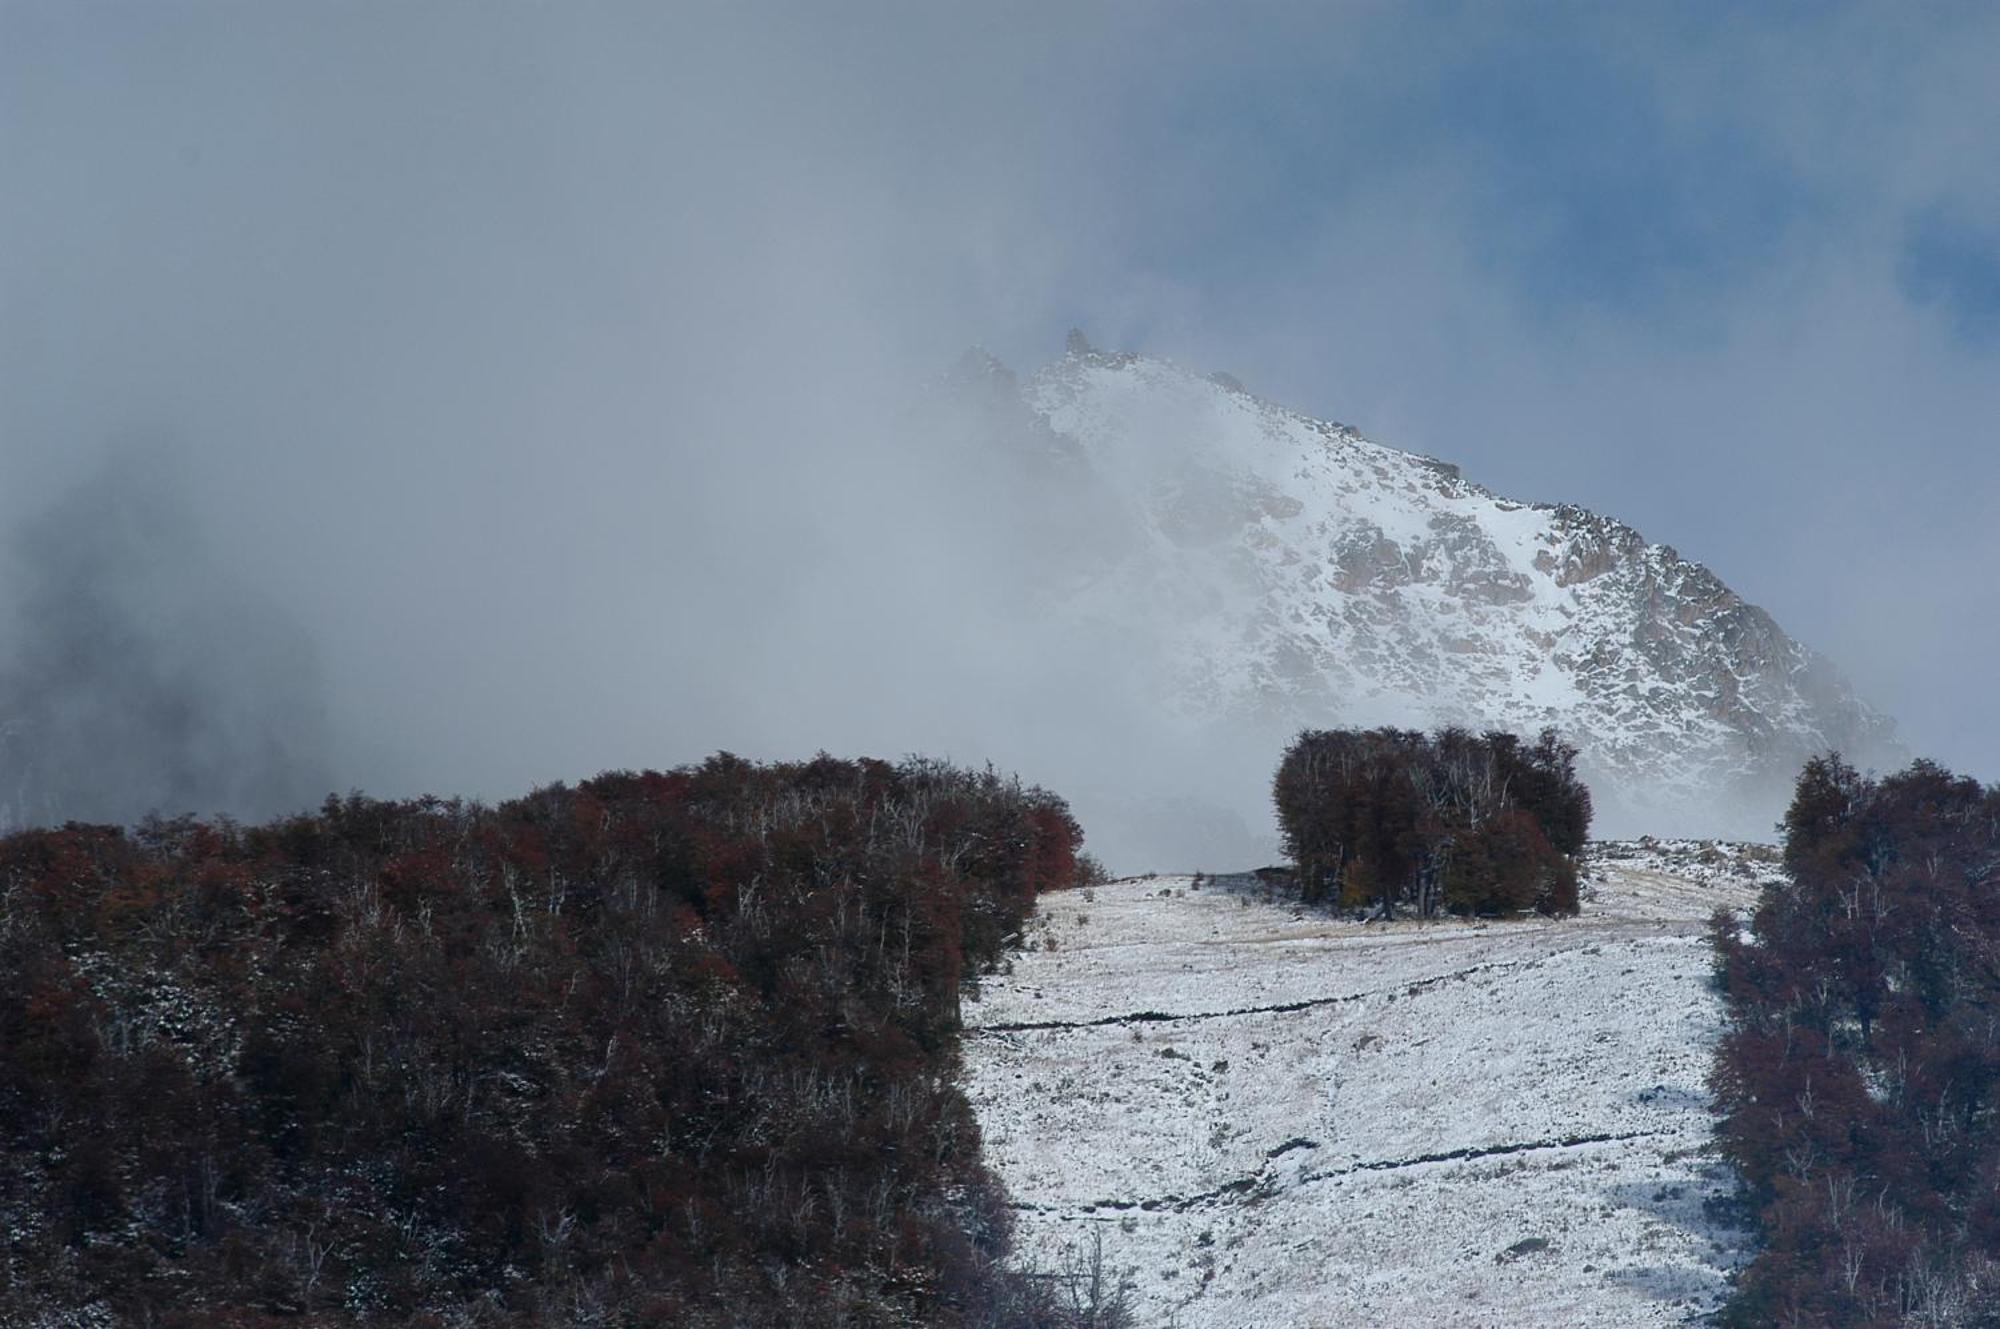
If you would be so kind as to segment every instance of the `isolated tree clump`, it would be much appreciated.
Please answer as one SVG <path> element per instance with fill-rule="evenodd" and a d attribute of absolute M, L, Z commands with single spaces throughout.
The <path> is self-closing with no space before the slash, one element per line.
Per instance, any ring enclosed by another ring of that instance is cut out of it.
<path fill-rule="evenodd" d="M 956 1078 L 960 991 L 1006 952 L 1038 894 L 1077 882 L 1081 833 L 1060 798 L 1014 780 L 925 761 L 755 764 L 725 754 L 693 767 L 552 786 L 503 805 L 331 798 L 319 813 L 251 827 L 183 819 L 126 830 L 77 824 L 0 839 L 0 1323 L 199 1325 L 826 1325 L 1065 1326 L 1060 1299 L 1005 1268 L 1010 1219 Z"/>
<path fill-rule="evenodd" d="M 1719 1139 L 1740 1173 L 1765 1244 L 1741 1277 L 1724 1319 L 1735 1325 L 1966 1326 L 2000 1324 L 2000 795 L 1925 760 L 1882 779 L 1864 777 L 1835 755 L 1806 764 L 1784 823 L 1787 883 L 1767 888 L 1745 935 L 1739 919 L 1720 913 L 1713 931 L 1729 1021 L 1710 1079 L 1724 1118 Z"/>
<path fill-rule="evenodd" d="M 1591 811 L 1590 793 L 1574 773 L 1576 750 L 1547 729 L 1532 744 L 1504 731 L 1476 735 L 1451 727 L 1434 733 L 1386 729 L 1303 731 L 1285 752 L 1274 781 L 1274 797 L 1285 850 L 1297 867 L 1300 891 L 1307 902 L 1374 908 L 1386 917 L 1403 908 L 1427 918 L 1441 913 L 1499 915 L 1531 910 L 1549 914 L 1576 913 L 1578 861 L 1587 837 Z"/>

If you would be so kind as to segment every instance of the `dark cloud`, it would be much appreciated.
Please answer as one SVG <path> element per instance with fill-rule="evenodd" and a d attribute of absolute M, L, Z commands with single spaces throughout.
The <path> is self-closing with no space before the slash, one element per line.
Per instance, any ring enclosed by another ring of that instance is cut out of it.
<path fill-rule="evenodd" d="M 133 455 L 78 487 L 15 531 L 4 567 L 14 595 L 0 677 L 0 823 L 71 821 L 132 822 L 154 812 L 270 816 L 316 805 L 326 792 L 329 747 L 316 661 L 302 629 L 234 572 L 211 561 L 179 498 L 172 474 L 150 455 Z"/>

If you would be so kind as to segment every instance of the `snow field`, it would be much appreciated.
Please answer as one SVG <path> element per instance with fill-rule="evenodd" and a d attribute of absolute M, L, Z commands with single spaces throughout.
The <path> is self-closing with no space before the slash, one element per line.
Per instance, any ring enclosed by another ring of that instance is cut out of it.
<path fill-rule="evenodd" d="M 1690 1323 L 1719 1303 L 1744 1238 L 1706 1219 L 1702 1202 L 1729 1189 L 1729 1174 L 1712 1158 L 1704 1073 L 1720 1019 L 1702 929 L 1717 905 L 1749 906 L 1753 883 L 1718 871 L 1701 880 L 1664 871 L 1661 856 L 1635 850 L 1597 872 L 1582 918 L 1558 921 L 1361 924 L 1287 906 L 1250 879 L 1137 878 L 1045 900 L 1026 951 L 967 1008 L 967 1087 L 981 1118 L 987 1156 L 1017 1204 L 1021 1261 L 1052 1270 L 1097 1239 L 1147 1326 L 1634 1326 Z"/>

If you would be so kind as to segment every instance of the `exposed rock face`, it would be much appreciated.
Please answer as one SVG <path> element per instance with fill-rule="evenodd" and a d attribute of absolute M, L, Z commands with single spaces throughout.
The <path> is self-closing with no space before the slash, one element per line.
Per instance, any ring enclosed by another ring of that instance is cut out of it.
<path fill-rule="evenodd" d="M 1167 657 L 1166 702 L 1187 717 L 1270 728 L 1383 723 L 1562 730 L 1579 748 L 1609 828 L 1768 835 L 1801 759 L 1832 747 L 1872 762 L 1897 756 L 1888 720 L 1858 700 L 1837 673 L 1704 567 L 1612 520 L 1574 506 L 1518 503 L 1465 480 L 1454 465 L 1379 446 L 1346 426 L 1313 420 L 1253 397 L 1233 381 L 1204 377 L 1157 360 L 1094 351 L 1078 340 L 1066 356 L 1018 386 L 1044 444 L 1052 433 L 1089 472 L 1099 530 L 1055 597 L 1056 611 L 1123 628 Z"/>

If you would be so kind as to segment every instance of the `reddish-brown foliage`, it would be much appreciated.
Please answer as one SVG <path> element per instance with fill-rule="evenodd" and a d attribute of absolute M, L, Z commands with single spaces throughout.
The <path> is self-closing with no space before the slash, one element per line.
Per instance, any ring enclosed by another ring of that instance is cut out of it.
<path fill-rule="evenodd" d="M 1059 799 L 1013 781 L 925 762 L 756 765 L 725 754 L 682 771 L 608 774 L 575 789 L 555 785 L 494 809 L 437 800 L 330 799 L 318 814 L 251 828 L 178 820 L 133 830 L 73 826 L 0 840 L 0 1234 L 9 1247 L 0 1322 L 99 1304 L 122 1320 L 168 1324 L 442 1324 L 445 1312 L 487 1323 L 743 1324 L 1030 1323 L 1036 1299 L 1000 1270 L 1007 1213 L 978 1158 L 976 1125 L 952 1082 L 960 984 L 1000 957 L 1039 892 L 1074 882 L 1080 833 Z"/>
<path fill-rule="evenodd" d="M 1729 1313 L 1734 1323 L 1848 1326 L 1987 1324 L 2000 1320 L 2000 1207 L 1993 1198 L 2000 1171 L 2000 830 L 2000 794 L 1924 761 L 1878 782 L 1827 756 L 1806 765 L 1786 820 L 1785 860 L 1792 880 L 1765 893 L 1746 942 L 1734 917 L 1720 915 L 1714 932 L 1731 1024 L 1718 1052 L 1711 1083 L 1727 1116 L 1719 1135 L 1741 1172 L 1766 1245 L 1744 1274 Z"/>
<path fill-rule="evenodd" d="M 1454 728 L 1435 733 L 1383 729 L 1367 731 L 1305 731 L 1286 749 L 1272 789 L 1286 850 L 1299 868 L 1298 884 L 1307 901 L 1374 907 L 1386 914 L 1405 907 L 1417 913 L 1506 914 L 1531 909 L 1552 915 L 1577 912 L 1577 866 L 1591 818 L 1591 797 L 1574 773 L 1575 750 L 1546 730 L 1533 745 L 1497 730 L 1478 737 Z"/>

